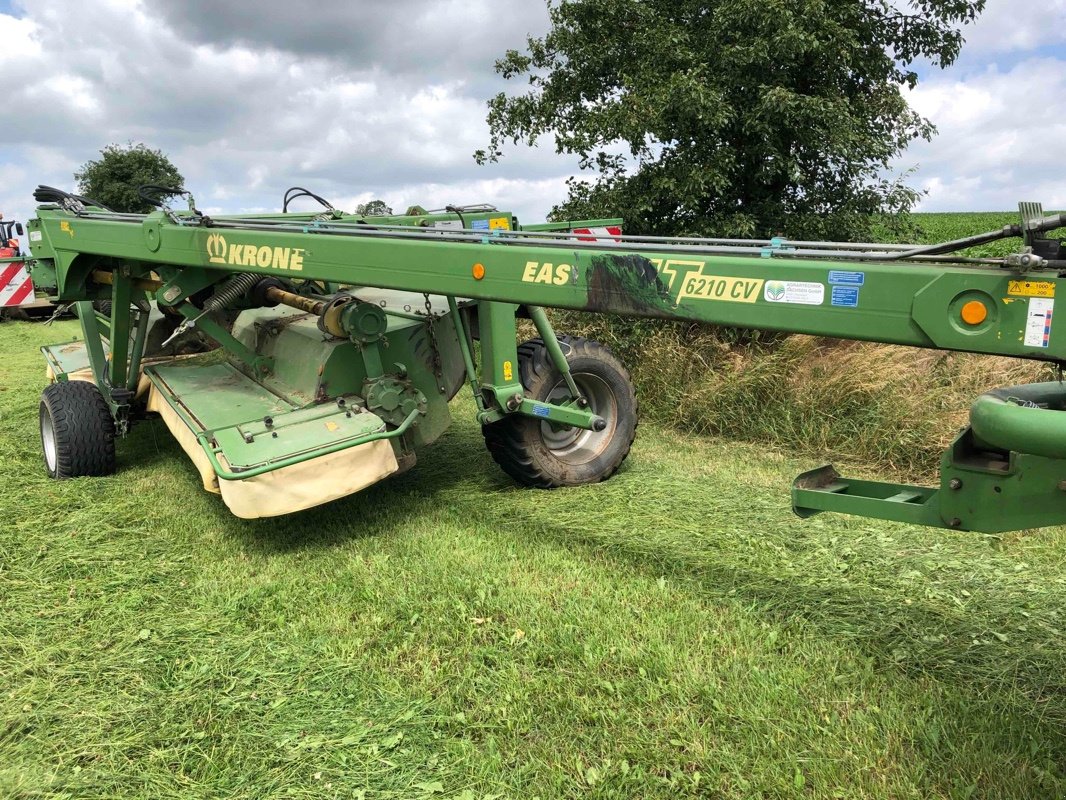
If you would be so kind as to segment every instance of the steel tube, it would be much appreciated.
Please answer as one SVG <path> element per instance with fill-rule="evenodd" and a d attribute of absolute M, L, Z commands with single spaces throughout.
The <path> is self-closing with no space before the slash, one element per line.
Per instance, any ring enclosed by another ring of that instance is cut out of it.
<path fill-rule="evenodd" d="M 573 400 L 580 400 L 582 396 L 573 379 L 568 362 L 544 309 L 538 306 L 526 305 L 527 310 L 543 342 L 554 365 L 563 377 Z"/>
<path fill-rule="evenodd" d="M 479 383 L 470 346 L 470 341 L 463 321 L 461 317 L 457 302 L 453 295 L 447 298 L 465 369 L 479 412 L 485 411 L 486 407 Z"/>
<path fill-rule="evenodd" d="M 155 292 L 164 285 L 163 281 L 139 278 L 132 278 L 130 281 L 133 288 L 151 292 Z M 94 270 L 91 275 L 93 281 L 102 285 L 113 285 L 114 277 L 114 273 L 110 271 L 98 270 Z"/>
<path fill-rule="evenodd" d="M 321 313 L 326 304 L 321 301 L 317 301 L 311 298 L 306 297 L 275 287 L 271 287 L 266 290 L 265 294 L 268 300 L 317 315 Z"/>
<path fill-rule="evenodd" d="M 1058 382 L 1045 382 L 997 389 L 980 395 L 971 407 L 970 421 L 974 434 L 980 441 L 997 449 L 1057 459 L 1066 459 L 1066 384 Z"/>

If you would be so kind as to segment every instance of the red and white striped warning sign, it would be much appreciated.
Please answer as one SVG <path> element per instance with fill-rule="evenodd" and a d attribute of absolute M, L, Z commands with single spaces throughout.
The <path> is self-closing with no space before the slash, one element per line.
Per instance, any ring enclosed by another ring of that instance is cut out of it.
<path fill-rule="evenodd" d="M 8 307 L 29 304 L 34 302 L 34 288 L 29 273 L 22 262 L 0 263 L 0 307 Z"/>
<path fill-rule="evenodd" d="M 597 241 L 600 239 L 612 239 L 617 241 L 622 234 L 621 226 L 607 226 L 605 227 L 579 228 L 572 229 L 572 233 L 577 234 L 576 238 L 580 241 Z"/>

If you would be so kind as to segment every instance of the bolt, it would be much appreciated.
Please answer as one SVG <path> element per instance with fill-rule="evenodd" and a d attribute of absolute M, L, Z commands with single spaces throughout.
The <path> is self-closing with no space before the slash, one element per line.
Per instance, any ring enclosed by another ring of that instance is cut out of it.
<path fill-rule="evenodd" d="M 593 430 L 596 432 L 601 432 L 605 430 L 607 426 L 606 421 L 601 418 L 596 420 L 593 424 Z"/>
<path fill-rule="evenodd" d="M 263 417 L 263 422 L 266 427 L 269 428 L 273 426 L 274 422 L 273 418 L 269 416 Z"/>
<path fill-rule="evenodd" d="M 949 482 L 949 488 L 953 490 L 957 490 L 962 489 L 963 483 L 960 479 L 956 478 L 952 478 Z"/>
<path fill-rule="evenodd" d="M 163 299 L 169 303 L 174 301 L 181 295 L 182 291 L 179 286 L 173 285 L 165 290 L 163 294 Z"/>
<path fill-rule="evenodd" d="M 338 407 L 344 408 L 343 407 L 345 406 L 346 402 L 344 398 L 342 397 L 338 397 L 337 402 Z"/>
<path fill-rule="evenodd" d="M 948 522 L 949 528 L 957 528 L 961 527 L 962 523 L 961 519 L 957 518 L 953 518 Z"/>
<path fill-rule="evenodd" d="M 243 436 L 245 442 L 247 443 L 251 443 L 254 441 L 254 437 L 249 433 L 245 433 Z"/>
<path fill-rule="evenodd" d="M 272 431 L 272 438 L 278 438 L 278 434 L 275 430 L 273 433 Z"/>

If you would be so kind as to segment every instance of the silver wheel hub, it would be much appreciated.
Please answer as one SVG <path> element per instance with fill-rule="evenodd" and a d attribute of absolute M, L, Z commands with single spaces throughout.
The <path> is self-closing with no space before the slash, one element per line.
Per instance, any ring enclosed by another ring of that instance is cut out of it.
<path fill-rule="evenodd" d="M 43 450 L 47 468 L 50 472 L 55 473 L 57 469 L 57 447 L 53 422 L 50 413 L 47 412 L 41 416 L 40 425 Z"/>
<path fill-rule="evenodd" d="M 574 373 L 572 377 L 582 395 L 588 402 L 588 409 L 605 420 L 608 426 L 601 432 L 572 427 L 553 426 L 550 422 L 540 422 L 542 440 L 549 451 L 557 458 L 569 464 L 582 464 L 593 460 L 607 448 L 615 432 L 618 416 L 617 401 L 609 385 L 600 377 L 586 373 Z M 571 399 L 569 391 L 564 381 L 560 381 L 549 393 L 546 400 L 552 403 L 565 403 Z"/>

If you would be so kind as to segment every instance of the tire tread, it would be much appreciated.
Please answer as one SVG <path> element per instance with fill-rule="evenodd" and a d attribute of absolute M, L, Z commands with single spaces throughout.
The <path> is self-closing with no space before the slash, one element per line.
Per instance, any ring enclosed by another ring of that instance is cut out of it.
<path fill-rule="evenodd" d="M 44 391 L 41 402 L 41 414 L 51 415 L 56 446 L 56 469 L 53 477 L 60 479 L 87 476 L 101 476 L 113 473 L 115 468 L 115 425 L 108 405 L 94 384 L 84 381 L 66 381 L 50 384 Z"/>
<path fill-rule="evenodd" d="M 561 485 L 537 466 L 524 435 L 526 418 L 513 414 L 482 428 L 488 451 L 504 472 L 517 482 L 526 486 L 545 489 L 556 488 Z M 542 377 L 554 368 L 543 340 L 537 337 L 518 346 L 518 360 L 520 381 L 524 387 L 536 386 Z M 613 360 L 627 384 L 632 385 L 630 375 L 616 360 L 607 348 L 598 342 L 581 337 L 563 335 L 558 338 L 564 349 L 594 358 L 605 352 Z M 631 434 L 618 459 L 596 478 L 597 483 L 606 480 L 616 472 L 628 455 L 635 437 L 638 420 L 636 399 L 634 395 L 633 406 L 634 422 Z"/>

